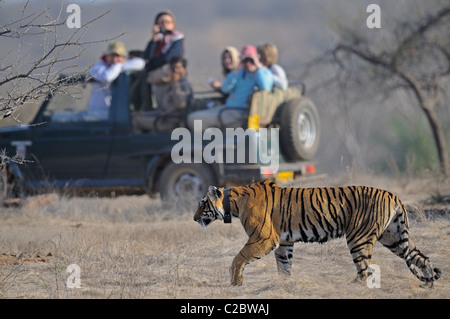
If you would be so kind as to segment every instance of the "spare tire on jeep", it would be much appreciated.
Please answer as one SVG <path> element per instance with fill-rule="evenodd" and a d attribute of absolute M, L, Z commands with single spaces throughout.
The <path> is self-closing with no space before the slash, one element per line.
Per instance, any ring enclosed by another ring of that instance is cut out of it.
<path fill-rule="evenodd" d="M 310 99 L 303 97 L 292 99 L 282 106 L 280 117 L 280 145 L 281 151 L 285 158 L 292 161 L 301 160 L 311 160 L 317 152 L 320 136 L 320 125 L 318 113 L 315 105 Z"/>

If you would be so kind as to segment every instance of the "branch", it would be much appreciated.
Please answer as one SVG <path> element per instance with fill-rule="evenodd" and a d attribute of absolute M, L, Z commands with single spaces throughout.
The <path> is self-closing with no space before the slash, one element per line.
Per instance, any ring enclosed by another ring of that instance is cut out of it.
<path fill-rule="evenodd" d="M 429 92 L 429 96 L 427 98 L 427 102 L 430 104 L 429 107 L 433 107 L 437 104 L 440 99 L 441 95 L 440 84 L 440 76 L 434 76 L 429 89 L 428 92 Z"/>
<path fill-rule="evenodd" d="M 444 55 L 447 60 L 447 67 L 446 71 L 445 68 L 440 74 L 440 76 L 445 76 L 450 74 L 450 51 L 445 47 L 438 43 L 434 43 L 434 46 Z"/>
<path fill-rule="evenodd" d="M 338 44 L 332 52 L 333 52 L 333 56 L 335 56 L 336 57 L 339 51 L 343 51 L 351 53 L 357 56 L 363 60 L 372 64 L 381 66 L 387 69 L 392 69 L 392 63 L 389 61 L 385 61 L 382 57 L 382 56 L 383 55 L 377 56 L 369 52 L 365 52 L 356 48 L 356 47 L 351 46 L 344 44 Z"/>
<path fill-rule="evenodd" d="M 404 80 L 408 83 L 410 88 L 412 89 L 418 100 L 420 104 L 424 109 L 425 109 L 429 108 L 426 102 L 426 98 L 422 88 L 420 84 L 414 76 L 413 76 L 408 72 L 400 67 L 400 66 L 396 65 L 395 68 L 395 72 Z"/>
<path fill-rule="evenodd" d="M 447 61 L 447 68 L 437 74 L 432 76 L 432 80 L 428 90 L 429 96 L 425 95 L 424 90 L 418 79 L 412 75 L 409 71 L 400 66 L 400 58 L 412 43 L 423 37 L 426 32 L 436 25 L 445 17 L 450 15 L 450 7 L 446 7 L 433 16 L 427 18 L 426 21 L 419 25 L 414 32 L 401 42 L 397 49 L 392 55 L 382 54 L 377 55 L 373 53 L 368 49 L 361 48 L 360 43 L 350 44 L 340 43 L 331 51 L 335 60 L 341 68 L 346 68 L 338 56 L 339 52 L 346 52 L 351 54 L 370 64 L 381 67 L 395 74 L 405 81 L 413 91 L 422 107 L 427 109 L 431 108 L 436 104 L 440 97 L 439 82 L 439 78 L 450 73 L 450 53 L 447 48 L 438 43 L 434 43 L 433 47 L 439 50 L 444 56 Z"/>
<path fill-rule="evenodd" d="M 0 25 L 0 37 L 5 37 L 19 41 L 16 57 L 12 54 L 6 57 L 13 57 L 9 63 L 5 58 L 0 58 L 0 87 L 8 93 L 0 99 L 0 120 L 5 117 L 11 116 L 13 111 L 27 102 L 41 98 L 56 91 L 61 90 L 62 84 L 58 77 L 62 72 L 77 65 L 70 66 L 67 62 L 77 60 L 89 44 L 107 42 L 117 38 L 124 34 L 123 32 L 118 35 L 106 39 L 83 41 L 91 25 L 105 16 L 110 10 L 105 11 L 84 24 L 81 28 L 74 29 L 68 37 L 60 39 L 59 35 L 66 23 L 66 17 L 62 15 L 64 5 L 62 4 L 58 14 L 55 18 L 51 17 L 47 8 L 39 12 L 30 14 L 27 13 L 29 0 L 23 5 L 20 17 L 5 25 Z M 30 53 L 22 57 L 20 50 L 28 37 L 35 41 L 37 34 L 43 45 L 43 51 L 38 58 L 29 59 Z M 66 54 L 70 48 L 74 49 Z M 82 73 L 87 70 L 77 72 Z"/>
<path fill-rule="evenodd" d="M 400 57 L 402 52 L 406 49 L 406 47 L 412 44 L 418 37 L 422 36 L 432 27 L 436 25 L 445 17 L 450 14 L 450 7 L 446 7 L 441 10 L 434 16 L 429 16 L 424 23 L 420 24 L 416 30 L 408 37 L 402 41 L 402 42 L 398 47 L 394 55 L 396 57 Z"/>

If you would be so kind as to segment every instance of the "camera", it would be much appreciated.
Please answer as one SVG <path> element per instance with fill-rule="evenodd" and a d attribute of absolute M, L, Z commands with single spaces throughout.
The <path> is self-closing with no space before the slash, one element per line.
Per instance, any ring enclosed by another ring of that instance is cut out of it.
<path fill-rule="evenodd" d="M 160 33 L 164 35 L 170 32 L 170 30 L 168 30 L 163 26 L 161 26 L 159 30 L 159 34 Z"/>
<path fill-rule="evenodd" d="M 247 62 L 254 64 L 255 64 L 254 59 L 250 57 L 247 57 L 243 59 L 242 62 L 245 63 L 249 63 Z"/>

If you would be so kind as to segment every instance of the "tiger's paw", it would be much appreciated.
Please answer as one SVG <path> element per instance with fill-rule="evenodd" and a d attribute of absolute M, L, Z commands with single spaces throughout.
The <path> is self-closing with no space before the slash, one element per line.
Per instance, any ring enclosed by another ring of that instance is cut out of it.
<path fill-rule="evenodd" d="M 419 286 L 422 288 L 430 288 L 430 289 L 434 288 L 434 282 L 432 281 L 428 281 L 430 282 L 426 282 Z"/>
<path fill-rule="evenodd" d="M 236 286 L 241 286 L 243 282 L 242 276 L 238 277 L 232 278 L 231 283 L 231 285 Z"/>
<path fill-rule="evenodd" d="M 352 284 L 359 285 L 364 285 L 366 281 L 364 277 L 363 279 L 360 275 L 357 275 L 351 282 Z"/>

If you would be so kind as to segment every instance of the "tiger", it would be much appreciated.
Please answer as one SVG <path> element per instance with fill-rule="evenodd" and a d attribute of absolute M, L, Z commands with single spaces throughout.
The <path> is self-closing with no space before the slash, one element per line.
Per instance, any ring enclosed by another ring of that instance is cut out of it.
<path fill-rule="evenodd" d="M 442 272 L 437 268 L 433 268 L 429 258 L 420 252 L 409 235 L 409 225 L 407 211 L 398 197 L 388 191 L 365 186 L 354 186 L 319 188 L 295 188 L 281 187 L 272 181 L 264 181 L 249 185 L 233 187 L 226 189 L 209 186 L 207 193 L 200 201 L 193 220 L 205 228 L 216 220 L 222 220 L 226 223 L 231 223 L 231 217 L 238 217 L 248 236 L 248 241 L 234 258 L 230 269 L 232 285 L 242 285 L 244 267 L 251 262 L 260 258 L 274 250 L 278 272 L 283 275 L 290 275 L 292 266 L 294 243 L 299 241 L 308 243 L 315 242 L 323 243 L 331 239 L 345 237 L 349 249 L 357 272 L 355 282 L 366 280 L 373 272 L 371 262 L 373 247 L 377 240 L 395 254 L 404 260 L 411 271 L 426 286 L 433 287 L 433 282 L 440 278 Z"/>

